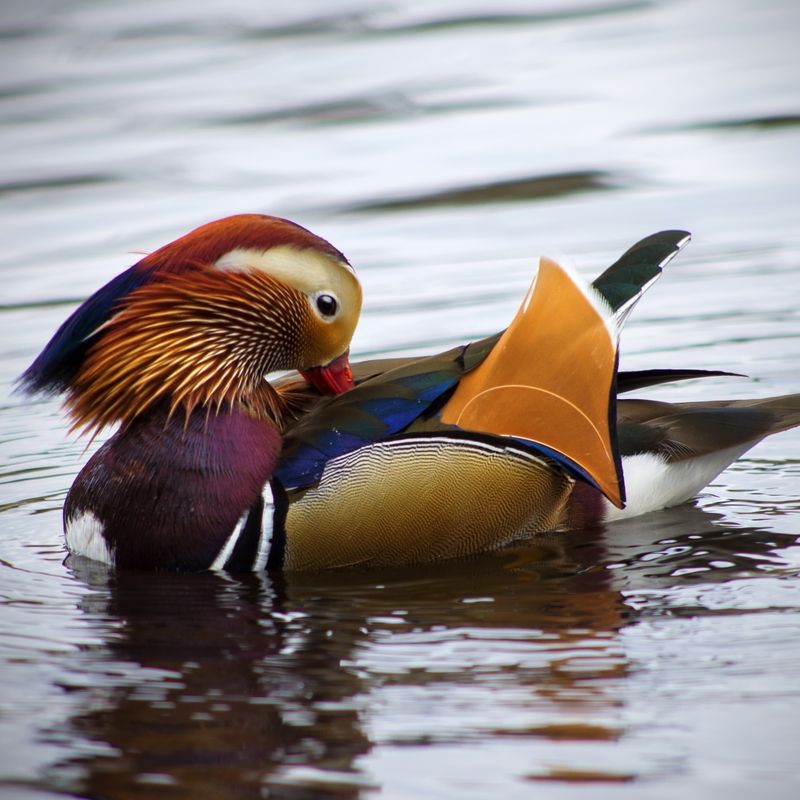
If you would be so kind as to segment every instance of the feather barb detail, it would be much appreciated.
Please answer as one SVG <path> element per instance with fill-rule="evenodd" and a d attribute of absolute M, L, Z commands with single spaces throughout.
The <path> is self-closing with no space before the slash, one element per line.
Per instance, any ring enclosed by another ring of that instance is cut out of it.
<path fill-rule="evenodd" d="M 311 313 L 304 294 L 267 275 L 253 272 L 226 273 L 210 272 L 165 275 L 135 290 L 98 332 L 98 336 L 67 395 L 65 405 L 73 422 L 72 429 L 95 435 L 101 428 L 118 422 L 126 424 L 159 402 L 167 402 L 171 414 L 182 408 L 188 416 L 199 405 L 218 410 L 225 405 L 243 404 L 253 414 L 279 418 L 282 405 L 278 395 L 263 378 L 268 372 L 293 366 L 306 346 L 303 337 Z"/>

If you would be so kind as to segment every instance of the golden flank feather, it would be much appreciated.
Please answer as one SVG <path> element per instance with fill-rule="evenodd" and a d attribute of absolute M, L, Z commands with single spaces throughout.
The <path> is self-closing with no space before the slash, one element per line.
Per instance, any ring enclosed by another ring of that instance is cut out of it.
<path fill-rule="evenodd" d="M 125 425 L 157 403 L 168 401 L 170 415 L 181 407 L 187 416 L 199 405 L 218 412 L 224 405 L 240 405 L 256 416 L 271 419 L 280 425 L 285 403 L 263 377 L 270 371 L 291 368 L 302 362 L 318 324 L 303 293 L 260 271 L 224 272 L 211 271 L 164 275 L 130 293 L 117 313 L 95 333 L 99 334 L 64 403 L 76 429 L 94 435 L 105 426 L 119 422 Z"/>

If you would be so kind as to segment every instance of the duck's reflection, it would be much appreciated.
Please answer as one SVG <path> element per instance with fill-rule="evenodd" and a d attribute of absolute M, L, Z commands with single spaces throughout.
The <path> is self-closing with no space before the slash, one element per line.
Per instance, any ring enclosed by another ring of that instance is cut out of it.
<path fill-rule="evenodd" d="M 360 689 L 360 680 L 337 665 L 347 652 L 346 639 L 329 639 L 285 606 L 283 588 L 276 582 L 245 575 L 241 580 L 207 574 L 187 576 L 128 573 L 105 577 L 85 561 L 71 566 L 85 578 L 100 586 L 86 601 L 86 613 L 108 637 L 90 667 L 103 687 L 87 689 L 87 711 L 72 720 L 72 730 L 83 739 L 110 745 L 111 753 L 81 760 L 80 793 L 92 797 L 184 796 L 193 798 L 260 797 L 263 780 L 288 765 L 309 765 L 337 772 L 349 769 L 355 758 L 369 748 L 355 709 L 346 704 Z M 358 790 L 358 776 L 353 774 L 353 791 L 342 796 L 353 796 Z"/>
<path fill-rule="evenodd" d="M 82 654 L 75 667 L 83 674 L 81 711 L 57 732 L 76 741 L 76 757 L 53 769 L 54 782 L 90 798 L 165 797 L 207 798 L 230 797 L 344 798 L 361 796 L 374 779 L 364 758 L 375 745 L 426 744 L 468 736 L 526 736 L 601 742 L 623 735 L 614 722 L 625 697 L 625 679 L 629 666 L 617 632 L 639 614 L 626 600 L 630 592 L 725 577 L 729 571 L 712 567 L 722 563 L 744 570 L 796 538 L 753 530 L 727 530 L 714 515 L 686 507 L 613 528 L 550 536 L 481 558 L 403 570 L 258 577 L 129 573 L 111 575 L 83 561 L 70 564 L 77 577 L 92 588 L 83 601 L 86 621 L 97 630 L 99 645 Z M 466 711 L 454 700 L 466 686 L 483 706 Z M 404 707 L 404 725 L 392 725 L 400 707 Z M 425 706 L 438 696 L 438 707 Z"/>

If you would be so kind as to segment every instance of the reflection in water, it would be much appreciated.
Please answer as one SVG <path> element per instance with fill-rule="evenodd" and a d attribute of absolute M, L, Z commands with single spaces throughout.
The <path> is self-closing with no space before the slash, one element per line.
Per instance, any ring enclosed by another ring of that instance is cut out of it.
<path fill-rule="evenodd" d="M 497 203 L 552 198 L 588 191 L 607 190 L 613 187 L 613 176 L 600 170 L 593 170 L 526 177 L 509 180 L 445 190 L 415 197 L 379 200 L 354 206 L 349 210 L 359 212 L 400 210 L 441 206 Z"/>
<path fill-rule="evenodd" d="M 51 769 L 53 783 L 89 797 L 145 797 L 157 787 L 165 796 L 199 798 L 268 796 L 297 798 L 358 797 L 372 786 L 369 755 L 377 748 L 437 748 L 477 739 L 547 743 L 542 763 L 521 762 L 522 776 L 537 781 L 632 780 L 638 773 L 601 766 L 607 749 L 622 737 L 630 666 L 618 633 L 657 608 L 637 600 L 636 589 L 666 581 L 673 586 L 723 577 L 731 572 L 708 565 L 724 562 L 734 571 L 748 570 L 795 537 L 720 528 L 713 515 L 688 507 L 630 524 L 572 535 L 553 535 L 486 557 L 406 570 L 267 576 L 109 574 L 99 566 L 74 558 L 70 565 L 77 579 L 92 587 L 82 604 L 82 613 L 106 643 L 80 653 L 73 671 L 92 676 L 72 689 L 84 698 L 67 726 L 46 734 L 75 741 L 78 755 Z M 554 753 L 569 742 L 597 751 L 588 769 L 558 766 Z M 381 727 L 381 709 L 406 706 L 408 725 Z M 481 705 L 488 692 L 493 705 Z"/>
<path fill-rule="evenodd" d="M 364 281 L 366 303 L 352 352 L 361 356 L 441 350 L 501 329 L 523 295 L 539 253 L 572 256 L 588 278 L 638 237 L 669 226 L 693 230 L 694 245 L 636 310 L 623 337 L 623 367 L 713 367 L 751 374 L 759 383 L 692 383 L 659 390 L 668 401 L 797 392 L 800 239 L 798 235 L 798 0 L 567 0 L 550 4 L 307 0 L 300 4 L 47 0 L 47 15 L 38 3 L 3 3 L 0 19 L 0 129 L 6 162 L 0 185 L 3 222 L 0 385 L 5 393 L 73 306 L 148 249 L 208 219 L 248 210 L 289 215 L 343 247 Z M 0 413 L 0 795 L 53 799 L 57 790 L 86 797 L 356 797 L 435 797 L 474 800 L 584 795 L 632 798 L 781 796 L 793 780 L 799 788 L 797 670 L 800 635 L 797 527 L 800 431 L 776 437 L 720 478 L 709 494 L 724 519 L 686 507 L 597 531 L 548 539 L 472 561 L 386 574 L 346 573 L 270 579 L 108 574 L 77 563 L 62 566 L 61 502 L 86 454 L 68 437 L 56 403 L 2 395 Z M 564 781 L 628 780 L 631 784 L 569 788 Z"/>
<path fill-rule="evenodd" d="M 718 120 L 706 122 L 688 123 L 671 130 L 734 130 L 751 128 L 758 129 L 773 129 L 800 125 L 800 114 L 777 114 L 770 115 Z M 663 130 L 671 129 L 665 126 Z"/>
<path fill-rule="evenodd" d="M 283 764 L 306 764 L 337 771 L 350 771 L 354 759 L 369 747 L 359 728 L 357 711 L 345 705 L 359 690 L 360 680 L 337 666 L 350 650 L 347 638 L 325 639 L 325 633 L 288 613 L 281 582 L 249 576 L 237 581 L 204 574 L 184 577 L 135 574 L 108 576 L 86 602 L 84 611 L 104 628 L 110 623 L 120 630 L 102 654 L 92 654 L 98 669 L 116 677 L 88 690 L 86 710 L 71 721 L 72 733 L 91 741 L 108 743 L 110 754 L 77 761 L 55 771 L 70 776 L 80 766 L 79 791 L 93 797 L 147 795 L 154 785 L 178 785 L 185 797 L 260 796 L 258 788 Z M 76 575 L 85 580 L 95 567 L 75 563 Z M 228 795 L 227 785 L 240 786 L 239 794 Z"/>
<path fill-rule="evenodd" d="M 622 591 L 659 590 L 656 596 L 663 600 L 665 589 L 721 582 L 755 573 L 795 574 L 797 566 L 786 562 L 776 551 L 795 546 L 798 538 L 796 534 L 788 535 L 746 527 L 727 527 L 723 515 L 702 509 L 692 504 L 685 504 L 653 514 L 616 523 L 609 529 L 607 559 L 613 570 L 615 587 Z"/>

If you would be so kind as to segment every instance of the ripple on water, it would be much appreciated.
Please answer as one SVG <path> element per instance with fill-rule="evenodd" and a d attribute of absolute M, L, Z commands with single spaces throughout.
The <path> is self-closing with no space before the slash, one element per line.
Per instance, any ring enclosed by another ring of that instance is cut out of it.
<path fill-rule="evenodd" d="M 53 3 L 10 6 L 2 13 L 1 139 L 7 164 L 0 185 L 3 221 L 0 381 L 5 392 L 73 306 L 149 249 L 210 218 L 247 209 L 293 216 L 345 249 L 364 282 L 366 303 L 354 354 L 428 352 L 497 331 L 507 324 L 533 275 L 539 253 L 568 257 L 591 278 L 638 237 L 667 226 L 691 228 L 696 239 L 636 310 L 622 339 L 624 368 L 709 367 L 747 373 L 751 379 L 712 379 L 656 389 L 662 399 L 740 398 L 797 391 L 800 239 L 797 232 L 797 3 L 713 3 L 576 1 L 533 10 L 508 1 L 481 12 L 450 0 L 383 5 L 310 0 L 298 7 L 233 0 L 222 5 L 171 3 Z M 55 401 L 29 402 L 6 395 L 0 401 L 0 739 L 0 787 L 15 797 L 166 795 L 203 800 L 239 790 L 243 796 L 508 798 L 557 797 L 777 796 L 799 782 L 798 763 L 798 433 L 776 436 L 718 478 L 695 505 L 596 530 L 553 536 L 480 559 L 397 572 L 272 577 L 112 575 L 100 567 L 64 558 L 59 505 L 86 452 L 68 436 Z"/>

